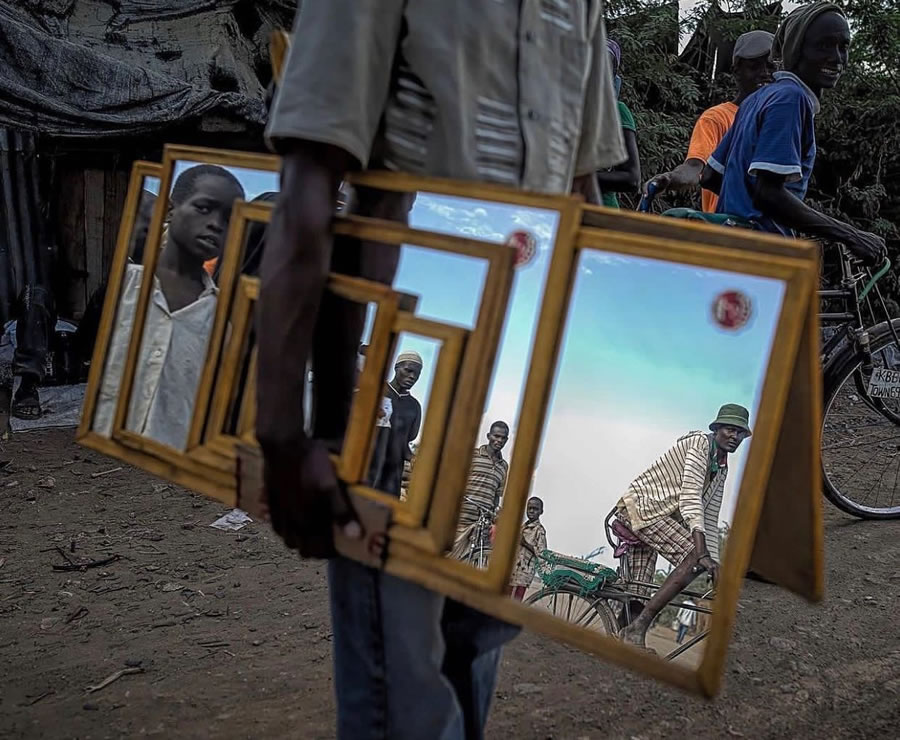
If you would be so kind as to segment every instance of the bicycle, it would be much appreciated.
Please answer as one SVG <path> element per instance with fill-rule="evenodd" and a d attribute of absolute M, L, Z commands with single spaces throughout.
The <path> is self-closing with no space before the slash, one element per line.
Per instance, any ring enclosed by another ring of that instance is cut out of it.
<path fill-rule="evenodd" d="M 661 584 L 643 582 L 632 579 L 627 550 L 618 555 L 620 563 L 616 571 L 597 563 L 544 549 L 538 556 L 537 574 L 544 585 L 524 601 L 526 605 L 543 607 L 552 614 L 572 624 L 611 636 L 618 636 L 623 615 L 625 624 L 632 622 L 631 606 L 633 602 L 647 602 L 651 597 L 636 589 L 658 590 Z M 704 630 L 663 656 L 667 660 L 673 660 L 700 643 L 708 636 L 708 630 Z M 711 609 L 682 601 L 671 601 L 669 606 L 688 609 L 699 614 L 712 614 Z M 621 543 L 614 536 L 609 522 L 614 514 L 612 510 L 604 522 L 607 540 L 618 554 Z M 683 590 L 680 596 L 700 600 L 711 599 L 713 591 L 702 592 Z"/>
<path fill-rule="evenodd" d="M 824 495 L 837 508 L 860 519 L 900 519 L 900 356 L 900 319 L 892 318 L 878 283 L 890 271 L 891 263 L 887 258 L 874 272 L 850 255 L 845 247 L 839 246 L 839 286 L 818 290 L 819 301 L 828 309 L 830 303 L 839 303 L 838 310 L 821 310 L 818 317 L 822 326 L 820 358 L 823 375 L 823 406 L 821 453 Z M 722 214 L 702 215 L 688 209 L 669 209 L 662 216 L 694 218 L 719 225 L 745 227 L 743 223 L 729 222 Z M 656 194 L 652 187 L 642 199 L 637 210 L 649 213 Z M 872 295 L 885 317 L 880 321 Z"/>
<path fill-rule="evenodd" d="M 493 513 L 470 497 L 465 495 L 464 500 L 478 511 L 478 516 L 469 533 L 469 545 L 459 558 L 462 562 L 467 562 L 480 569 L 486 569 L 491 550 L 489 546 L 485 546 L 486 542 L 490 543 L 490 530 L 493 525 L 494 519 Z"/>

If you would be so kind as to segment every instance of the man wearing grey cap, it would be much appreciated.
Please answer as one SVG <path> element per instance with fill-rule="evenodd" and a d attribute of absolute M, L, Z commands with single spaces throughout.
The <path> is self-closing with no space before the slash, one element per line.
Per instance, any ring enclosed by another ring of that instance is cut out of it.
<path fill-rule="evenodd" d="M 682 190 L 698 186 L 703 169 L 708 159 L 731 126 L 737 114 L 738 106 L 750 95 L 771 80 L 775 67 L 770 57 L 774 36 L 767 31 L 757 30 L 742 34 L 736 41 L 733 53 L 733 74 L 738 87 L 734 100 L 711 107 L 702 113 L 695 125 L 685 161 L 673 170 L 656 176 L 646 184 L 645 191 L 652 185 L 657 192 Z M 702 210 L 707 213 L 715 213 L 718 197 L 713 192 L 704 189 L 701 194 Z"/>

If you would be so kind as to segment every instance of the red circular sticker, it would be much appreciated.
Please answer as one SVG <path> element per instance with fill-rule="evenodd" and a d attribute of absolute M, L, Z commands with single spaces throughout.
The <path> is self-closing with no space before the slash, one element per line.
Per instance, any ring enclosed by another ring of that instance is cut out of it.
<path fill-rule="evenodd" d="M 745 326 L 752 313 L 752 303 L 749 297 L 740 291 L 731 290 L 720 293 L 714 300 L 712 306 L 712 316 L 717 325 L 726 330 L 737 330 Z"/>
<path fill-rule="evenodd" d="M 516 251 L 515 267 L 521 267 L 531 262 L 536 254 L 536 240 L 532 234 L 525 230 L 515 230 L 508 235 L 505 242 L 507 246 L 513 247 Z"/>

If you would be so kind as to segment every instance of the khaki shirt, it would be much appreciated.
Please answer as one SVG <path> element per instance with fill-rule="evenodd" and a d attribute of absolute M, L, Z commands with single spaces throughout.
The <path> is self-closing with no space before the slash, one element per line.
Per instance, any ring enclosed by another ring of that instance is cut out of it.
<path fill-rule="evenodd" d="M 205 288 L 197 300 L 177 311 L 171 312 L 156 277 L 146 319 L 126 425 L 129 430 L 181 450 L 185 447 L 217 302 L 217 289 L 204 271 Z M 93 430 L 104 436 L 110 435 L 121 382 L 122 372 L 132 332 L 134 315 L 144 272 L 142 265 L 132 265 L 127 267 L 94 418 Z"/>
<path fill-rule="evenodd" d="M 619 121 L 607 50 L 602 0 L 301 0 L 298 5 L 293 39 L 266 133 L 276 151 L 283 139 L 302 139 L 335 145 L 351 153 L 362 166 L 459 179 L 497 183 L 545 193 L 568 193 L 574 176 L 615 166 L 627 159 Z"/>

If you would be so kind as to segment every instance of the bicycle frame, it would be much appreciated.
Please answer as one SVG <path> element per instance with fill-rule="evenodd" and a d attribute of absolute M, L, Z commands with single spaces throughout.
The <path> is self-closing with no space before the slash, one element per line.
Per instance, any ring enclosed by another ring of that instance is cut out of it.
<path fill-rule="evenodd" d="M 632 600 L 645 602 L 649 600 L 649 596 L 625 589 L 619 588 L 612 589 L 602 589 L 598 592 L 592 605 L 602 600 L 613 600 L 622 602 L 628 624 L 632 621 L 631 608 L 630 604 Z M 655 591 L 662 587 L 658 584 L 633 580 L 630 571 L 629 559 L 626 552 L 620 559 L 620 568 L 623 584 L 627 587 L 636 586 L 651 589 Z M 665 656 L 667 660 L 672 660 L 703 640 L 707 636 L 709 631 L 705 630 L 671 652 Z M 614 507 L 604 519 L 604 528 L 607 541 L 614 551 L 619 545 L 618 541 L 614 539 L 610 524 L 611 519 L 615 516 L 616 509 Z M 671 601 L 669 606 L 687 609 L 698 613 L 713 614 L 711 609 L 682 601 Z M 711 592 L 702 593 L 694 591 L 682 590 L 680 596 L 703 600 L 707 599 Z"/>
<path fill-rule="evenodd" d="M 478 518 L 473 529 L 469 547 L 466 552 L 464 561 L 473 564 L 477 568 L 485 568 L 487 564 L 485 556 L 484 538 L 492 523 L 492 519 L 487 509 L 481 506 L 467 496 L 465 500 L 476 508 L 479 513 Z M 477 550 L 477 561 L 474 556 Z"/>
<path fill-rule="evenodd" d="M 820 300 L 839 299 L 844 302 L 845 311 L 819 313 L 820 323 L 838 324 L 839 328 L 834 333 L 823 345 L 820 354 L 823 371 L 827 372 L 829 364 L 845 337 L 849 338 L 856 350 L 862 354 L 862 364 L 855 378 L 857 390 L 866 405 L 877 413 L 884 414 L 896 421 L 895 415 L 889 412 L 882 401 L 871 397 L 865 384 L 864 377 L 870 375 L 873 369 L 872 355 L 869 340 L 869 330 L 864 322 L 862 306 L 865 299 L 874 324 L 878 318 L 868 296 L 870 289 L 874 289 L 893 335 L 895 345 L 900 351 L 900 338 L 893 325 L 877 283 L 891 265 L 889 261 L 871 278 L 863 291 L 858 290 L 860 282 L 865 279 L 867 271 L 863 269 L 854 270 L 854 261 L 845 248 L 840 246 L 841 287 L 834 289 L 822 289 L 817 292 Z"/>

